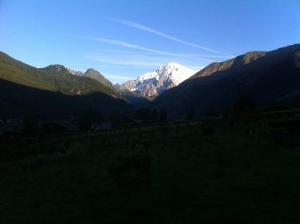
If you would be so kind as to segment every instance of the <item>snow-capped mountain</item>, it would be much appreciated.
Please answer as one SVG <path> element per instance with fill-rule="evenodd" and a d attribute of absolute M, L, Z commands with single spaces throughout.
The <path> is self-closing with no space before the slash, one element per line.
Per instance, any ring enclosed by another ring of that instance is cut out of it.
<path fill-rule="evenodd" d="M 160 94 L 164 91 L 171 88 L 176 86 L 193 75 L 199 71 L 188 68 L 177 63 L 172 63 L 167 64 L 160 67 L 154 72 L 150 72 L 140 75 L 136 80 L 132 80 L 128 81 L 121 85 L 121 89 L 126 89 L 132 92 L 134 92 L 143 96 L 150 97 L 154 97 Z"/>

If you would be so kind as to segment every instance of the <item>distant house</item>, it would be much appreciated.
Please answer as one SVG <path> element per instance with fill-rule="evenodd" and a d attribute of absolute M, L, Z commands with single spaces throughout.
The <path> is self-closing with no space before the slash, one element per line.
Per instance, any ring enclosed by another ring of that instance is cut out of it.
<path fill-rule="evenodd" d="M 65 131 L 70 132 L 77 131 L 79 130 L 78 127 L 71 122 L 69 121 L 57 121 L 57 122 L 60 126 L 64 128 Z"/>
<path fill-rule="evenodd" d="M 102 122 L 98 124 L 93 125 L 93 130 L 98 131 L 104 130 L 108 130 L 112 129 L 112 123 L 108 121 L 103 121 L 105 122 Z"/>
<path fill-rule="evenodd" d="M 58 133 L 69 132 L 78 131 L 78 127 L 71 123 L 73 122 L 65 121 L 44 121 L 39 123 L 40 128 L 47 133 L 54 134 L 54 133 Z"/>
<path fill-rule="evenodd" d="M 5 122 L 2 120 L 0 120 L 0 136 L 4 134 L 4 128 Z"/>
<path fill-rule="evenodd" d="M 4 120 L 0 120 L 0 135 L 7 134 L 20 134 L 23 130 L 23 121 L 20 119 L 9 119 L 5 121 Z"/>

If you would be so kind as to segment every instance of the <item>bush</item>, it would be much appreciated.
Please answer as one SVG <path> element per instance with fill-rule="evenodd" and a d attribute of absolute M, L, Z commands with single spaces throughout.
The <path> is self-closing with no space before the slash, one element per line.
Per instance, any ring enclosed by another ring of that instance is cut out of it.
<path fill-rule="evenodd" d="M 159 121 L 162 123 L 167 122 L 167 111 L 163 109 L 161 111 L 160 109 Z"/>
<path fill-rule="evenodd" d="M 149 109 L 145 108 L 141 108 L 135 111 L 135 118 L 140 121 L 142 122 L 146 122 L 150 121 L 150 119 L 151 111 Z"/>
<path fill-rule="evenodd" d="M 202 135 L 207 136 L 211 136 L 215 134 L 215 130 L 211 127 L 207 126 L 203 126 L 205 127 L 202 127 L 201 131 Z"/>
<path fill-rule="evenodd" d="M 110 176 L 113 180 L 118 186 L 126 187 L 143 188 L 147 188 L 150 186 L 151 172 L 151 168 L 152 162 L 150 156 L 142 153 L 134 155 L 128 156 L 122 156 L 120 155 L 115 157 L 112 163 L 107 166 L 107 171 Z"/>
<path fill-rule="evenodd" d="M 78 124 L 80 129 L 85 131 L 93 129 L 91 128 L 98 123 L 100 123 L 102 119 L 100 115 L 97 110 L 93 108 L 89 108 L 89 109 L 84 110 L 80 113 L 79 118 Z"/>

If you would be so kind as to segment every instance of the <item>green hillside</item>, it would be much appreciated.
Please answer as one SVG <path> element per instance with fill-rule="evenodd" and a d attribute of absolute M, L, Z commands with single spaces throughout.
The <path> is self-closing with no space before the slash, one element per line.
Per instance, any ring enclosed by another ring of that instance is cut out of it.
<path fill-rule="evenodd" d="M 171 223 L 175 224 L 190 223 L 228 223 L 232 224 L 243 223 L 247 224 L 260 223 L 292 224 L 300 223 L 299 213 L 300 209 L 300 176 L 299 127 L 298 134 L 286 127 L 286 121 L 275 128 L 269 119 L 280 121 L 269 115 L 260 122 L 257 116 L 253 122 L 236 123 L 233 127 L 228 122 L 217 119 L 210 119 L 185 123 L 146 126 L 126 129 L 120 129 L 93 134 L 46 136 L 33 140 L 20 137 L 0 145 L 1 158 L 0 163 L 0 190 L 2 194 L 0 198 L 0 222 L 7 223 L 79 223 Z M 295 116 L 292 122 L 299 122 Z"/>
<path fill-rule="evenodd" d="M 91 69 L 91 68 L 87 70 L 83 75 L 83 76 L 94 80 L 104 85 L 110 87 L 108 88 L 113 88 L 113 84 L 107 79 L 99 72 L 97 70 L 93 69 Z"/>
<path fill-rule="evenodd" d="M 95 108 L 102 116 L 107 117 L 112 111 L 117 110 L 126 113 L 132 109 L 132 106 L 127 102 L 122 97 L 116 90 L 93 79 L 83 76 L 74 74 L 62 65 L 51 65 L 45 68 L 37 68 L 30 66 L 12 58 L 5 54 L 0 52 L 0 119 L 13 117 L 22 118 L 28 113 L 33 114 L 39 118 L 50 118 L 54 117 L 65 118 L 76 116 L 83 110 L 87 108 Z"/>
<path fill-rule="evenodd" d="M 4 53 L 0 52 L 0 78 L 11 82 L 23 85 L 29 87 L 56 92 L 60 92 L 69 95 L 84 95 L 97 92 L 102 92 L 107 94 L 111 96 L 118 97 L 117 92 L 107 86 L 93 80 L 87 77 L 76 76 L 72 74 L 69 70 L 64 67 L 60 65 L 52 65 L 45 68 L 37 68 L 30 66 L 12 58 Z"/>

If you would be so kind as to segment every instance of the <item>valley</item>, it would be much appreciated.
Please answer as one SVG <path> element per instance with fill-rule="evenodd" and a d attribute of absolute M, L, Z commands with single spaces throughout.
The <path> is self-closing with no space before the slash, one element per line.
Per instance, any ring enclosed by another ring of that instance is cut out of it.
<path fill-rule="evenodd" d="M 23 1 L 0 1 L 0 224 L 161 224 L 300 224 L 300 98 L 300 0 L 261 1 L 213 0 L 145 0 L 141 1 L 113 0 L 66 1 L 60 0 L 43 1 L 29 0 Z"/>
<path fill-rule="evenodd" d="M 214 223 L 223 222 L 263 223 L 267 220 L 276 223 L 288 222 L 295 223 L 299 218 L 295 211 L 299 196 L 299 171 L 299 110 L 243 116 L 238 119 L 210 117 L 178 123 L 159 123 L 91 133 L 46 136 L 40 135 L 33 138 L 25 138 L 21 136 L 13 138 L 1 138 L 1 154 L 0 167 L 2 196 L 0 200 L 1 219 L 8 223 L 19 223 L 24 221 L 32 223 L 50 223 L 56 222 L 63 223 L 103 222 L 112 223 L 116 222 L 151 223 L 158 221 L 181 223 L 186 221 L 194 223 L 210 221 Z M 294 132 L 288 121 L 298 122 L 298 132 Z M 255 214 L 249 221 L 248 213 Z M 44 219 L 51 212 L 51 216 Z M 257 212 L 264 209 L 263 213 Z"/>

